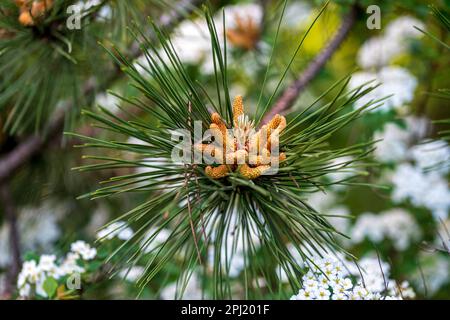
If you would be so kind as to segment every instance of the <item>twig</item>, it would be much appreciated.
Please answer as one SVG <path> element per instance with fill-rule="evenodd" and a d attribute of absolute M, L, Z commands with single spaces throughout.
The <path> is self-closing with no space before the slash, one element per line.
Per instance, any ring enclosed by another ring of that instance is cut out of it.
<path fill-rule="evenodd" d="M 15 148 L 11 152 L 0 158 L 0 182 L 12 177 L 15 172 L 31 158 L 43 151 L 48 143 L 56 139 L 61 139 L 64 127 L 65 119 L 65 112 L 74 107 L 73 101 L 66 101 L 63 111 L 56 114 L 49 124 L 45 131 L 45 135 L 34 134 L 27 137 Z M 177 8 L 162 16 L 159 21 L 159 25 L 164 29 L 171 29 L 187 15 L 191 13 L 202 2 L 198 0 L 180 0 L 175 7 Z M 119 79 L 124 74 L 116 67 L 103 83 L 104 84 L 100 86 L 91 79 L 83 86 L 82 92 L 84 96 L 91 97 L 97 91 L 108 87 Z M 134 43 L 131 48 L 129 55 L 131 59 L 139 57 L 141 51 L 138 43 Z M 153 33 L 151 36 L 154 37 Z"/>
<path fill-rule="evenodd" d="M 192 175 L 196 175 L 194 169 L 188 177 L 187 174 L 187 170 L 188 166 L 185 164 L 185 185 L 187 193 L 187 203 L 189 216 L 189 220 L 194 241 L 197 252 L 199 263 L 202 264 L 201 255 L 198 245 L 198 241 L 192 215 L 192 211 L 190 199 L 189 188 L 188 183 L 192 176 Z M 188 119 L 188 126 L 191 127 L 192 123 L 191 119 L 192 107 L 190 100 L 188 103 L 188 110 L 189 114 Z"/>
<path fill-rule="evenodd" d="M 418 259 L 416 260 L 417 264 L 420 274 L 422 282 L 424 289 L 424 294 L 425 298 L 428 298 L 428 288 L 426 282 L 425 276 L 424 275 L 423 270 L 420 263 Z"/>
<path fill-rule="evenodd" d="M 20 237 L 18 228 L 17 223 L 17 217 L 15 208 L 12 199 L 12 195 L 9 186 L 3 183 L 0 187 L 0 201 L 6 221 L 9 226 L 9 244 L 11 251 L 12 255 L 12 259 L 10 267 L 8 271 L 7 276 L 5 294 L 6 296 L 11 294 L 14 290 L 14 286 L 15 280 L 18 274 L 21 267 L 21 260 Z"/>
<path fill-rule="evenodd" d="M 381 272 L 383 278 L 383 282 L 385 287 L 386 293 L 388 290 L 388 285 L 384 271 L 382 266 L 381 259 L 379 253 L 379 252 L 376 246 L 374 244 L 375 252 L 376 250 L 377 259 Z"/>
<path fill-rule="evenodd" d="M 268 113 L 264 117 L 262 121 L 263 124 L 268 122 L 277 114 L 281 114 L 293 106 L 296 100 L 310 82 L 317 76 L 320 71 L 346 38 L 349 32 L 355 23 L 358 9 L 355 4 L 350 10 L 350 11 L 343 19 L 342 24 L 329 43 L 314 59 L 308 66 L 298 79 L 295 80 L 283 93 Z"/>

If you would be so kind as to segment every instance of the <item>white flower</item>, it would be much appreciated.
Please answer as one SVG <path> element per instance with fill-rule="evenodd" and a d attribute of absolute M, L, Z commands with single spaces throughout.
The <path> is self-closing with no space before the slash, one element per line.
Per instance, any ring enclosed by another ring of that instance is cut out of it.
<path fill-rule="evenodd" d="M 411 157 L 415 162 L 418 167 L 424 170 L 427 169 L 431 169 L 435 170 L 444 175 L 448 173 L 450 169 L 449 160 L 450 162 L 450 148 L 446 142 L 442 140 L 424 143 L 417 145 L 411 148 L 410 153 Z"/>
<path fill-rule="evenodd" d="M 326 217 L 327 219 L 336 230 L 344 234 L 347 234 L 349 230 L 350 224 L 350 212 L 348 208 L 344 206 L 337 206 L 331 208 L 327 210 L 320 211 L 320 213 L 331 215 Z M 343 238 L 342 241 L 343 241 L 347 240 Z"/>
<path fill-rule="evenodd" d="M 26 279 L 29 283 L 35 283 L 37 282 L 39 278 L 41 273 L 36 263 L 36 261 L 32 260 L 31 261 L 27 261 L 23 263 L 22 270 L 19 276 L 20 281 L 21 283 L 25 282 L 22 280 Z"/>
<path fill-rule="evenodd" d="M 286 26 L 292 28 L 298 27 L 303 25 L 307 22 L 310 15 L 311 15 L 312 11 L 311 5 L 304 1 L 297 1 L 293 2 L 289 2 L 286 8 L 285 13 L 283 19 L 283 26 Z"/>
<path fill-rule="evenodd" d="M 352 165 L 353 158 L 349 156 L 344 156 L 335 159 L 331 161 L 330 165 L 329 165 L 331 172 L 326 175 L 332 182 L 339 183 L 345 183 L 347 179 L 351 178 L 351 177 L 356 175 L 355 170 L 351 167 Z M 331 187 L 336 191 L 343 190 L 346 186 L 343 184 L 335 184 Z"/>
<path fill-rule="evenodd" d="M 413 141 L 417 141 L 422 140 L 428 133 L 429 135 L 430 125 L 430 120 L 424 117 L 408 116 L 406 116 L 404 120 L 405 120 L 408 131 L 410 135 L 410 140 Z"/>
<path fill-rule="evenodd" d="M 353 243 L 360 243 L 366 238 L 376 243 L 380 242 L 384 239 L 388 239 L 391 240 L 395 248 L 401 251 L 407 249 L 411 242 L 417 241 L 420 237 L 420 229 L 417 224 L 409 213 L 402 209 L 392 209 L 378 214 L 366 213 L 359 216 L 357 221 L 354 226 L 351 239 Z"/>
<path fill-rule="evenodd" d="M 335 193 L 330 192 L 324 193 L 326 192 L 317 191 L 319 192 L 315 192 L 308 196 L 307 200 L 308 204 L 319 212 L 324 212 L 332 207 L 337 201 L 337 197 Z"/>
<path fill-rule="evenodd" d="M 225 12 L 226 20 L 226 28 L 228 29 L 236 27 L 239 19 L 250 19 L 255 25 L 260 26 L 263 16 L 263 12 L 262 8 L 259 4 L 255 3 L 245 3 L 243 4 L 229 5 L 224 8 Z M 215 16 L 218 23 L 223 23 L 222 16 L 221 12 Z"/>
<path fill-rule="evenodd" d="M 331 300 L 348 300 L 348 296 L 343 293 L 337 292 L 339 293 L 334 293 L 331 298 Z"/>
<path fill-rule="evenodd" d="M 392 282 L 389 278 L 389 265 L 382 262 L 378 262 L 377 258 L 370 257 L 364 258 L 360 261 L 359 266 L 349 263 L 345 265 L 336 258 L 332 257 L 330 258 L 315 258 L 313 262 L 317 265 L 327 269 L 333 275 L 333 279 L 326 280 L 322 272 L 318 269 L 311 268 L 302 278 L 302 287 L 297 294 L 292 296 L 290 300 L 346 300 L 350 299 L 355 300 L 381 300 L 385 298 L 385 293 L 388 288 L 385 283 L 385 278 L 387 283 Z M 416 295 L 407 282 L 401 285 L 402 292 L 405 292 L 404 298 L 412 298 Z M 353 285 L 352 280 L 346 276 L 343 270 L 347 270 L 359 281 L 357 285 Z M 400 291 L 390 290 L 389 293 L 392 297 L 397 297 L 400 293 Z M 361 280 L 361 271 L 364 277 Z"/>
<path fill-rule="evenodd" d="M 393 193 L 392 197 L 395 202 L 400 202 L 405 200 L 410 199 L 415 206 L 419 206 L 422 202 L 421 198 L 425 190 L 430 187 L 428 182 L 427 177 L 422 171 L 415 167 L 410 164 L 405 163 L 398 166 L 396 170 L 391 177 L 391 182 L 393 183 L 394 187 Z"/>
<path fill-rule="evenodd" d="M 404 128 L 394 123 L 387 123 L 381 132 L 376 132 L 374 136 L 374 140 L 381 140 L 376 145 L 376 149 L 374 152 L 374 156 L 379 160 L 383 162 L 393 162 L 405 160 L 413 153 L 409 149 L 411 142 L 422 139 L 427 133 L 429 124 L 429 120 L 424 118 L 410 117 L 406 117 L 405 121 L 407 126 Z M 441 156 L 445 152 L 441 152 L 438 157 Z M 421 156 L 424 153 L 420 153 Z M 420 151 L 425 151 L 421 149 Z"/>
<path fill-rule="evenodd" d="M 359 243 L 363 241 L 367 236 L 371 241 L 375 242 L 379 242 L 383 240 L 383 229 L 379 227 L 378 219 L 376 215 L 372 213 L 364 213 L 359 216 L 357 221 L 352 230 L 351 239 L 353 243 Z"/>
<path fill-rule="evenodd" d="M 42 255 L 39 260 L 39 264 L 38 267 L 43 271 L 48 272 L 52 271 L 55 267 L 56 256 L 54 255 Z"/>
<path fill-rule="evenodd" d="M 379 160 L 383 162 L 392 162 L 402 160 L 406 158 L 408 147 L 408 142 L 410 137 L 409 132 L 401 127 L 394 123 L 387 123 L 384 127 L 382 132 L 377 132 L 374 136 L 374 140 L 381 140 L 376 144 L 376 148 L 374 152 L 374 156 Z"/>
<path fill-rule="evenodd" d="M 59 277 L 58 271 L 58 267 L 56 264 L 56 256 L 54 255 L 42 255 L 39 260 L 38 268 L 43 272 L 47 273 L 47 275 L 57 278 Z"/>
<path fill-rule="evenodd" d="M 364 68 L 379 67 L 388 65 L 391 60 L 396 56 L 404 52 L 404 48 L 403 44 L 397 41 L 392 41 L 388 38 L 383 36 L 373 37 L 367 40 L 360 48 L 357 55 L 357 60 L 360 66 Z"/>
<path fill-rule="evenodd" d="M 172 41 L 173 45 L 176 50 L 181 61 L 185 63 L 196 63 L 201 62 L 206 65 L 205 70 L 209 70 L 211 73 L 214 69 L 213 64 L 213 57 L 211 51 L 211 44 L 210 36 L 207 24 L 203 18 L 193 20 L 187 19 L 180 23 L 174 31 Z"/>
<path fill-rule="evenodd" d="M 206 20 L 203 18 L 187 19 L 180 23 L 173 33 L 171 40 L 173 46 L 176 51 L 179 58 L 184 63 L 200 65 L 203 74 L 212 74 L 214 71 L 214 63 L 211 45 L 211 39 Z M 229 29 L 236 27 L 238 19 L 251 20 L 251 22 L 257 26 L 261 24 L 263 13 L 260 5 L 252 3 L 241 4 L 225 6 L 224 9 L 226 17 L 226 28 Z M 225 30 L 223 28 L 222 11 L 213 17 L 215 23 L 219 42 L 223 49 L 223 38 Z M 145 74 L 148 63 L 144 57 L 139 57 L 135 63 L 136 68 L 141 74 Z M 167 55 L 161 51 L 160 54 L 163 60 L 169 61 Z M 227 46 L 228 51 L 233 45 L 229 40 Z M 229 64 L 231 64 L 231 55 L 229 55 Z"/>
<path fill-rule="evenodd" d="M 390 266 L 386 263 L 382 261 L 379 261 L 377 257 L 369 256 L 365 257 L 358 261 L 358 266 L 354 264 L 349 264 L 348 267 L 353 275 L 361 278 L 365 288 L 372 293 L 380 293 L 384 292 L 387 288 L 387 282 L 389 281 L 390 271 Z"/>
<path fill-rule="evenodd" d="M 47 298 L 48 296 L 48 295 L 44 288 L 44 285 L 46 278 L 45 274 L 41 274 L 41 275 L 36 283 L 35 288 L 37 296 L 38 295 L 44 298 Z"/>
<path fill-rule="evenodd" d="M 309 279 L 303 283 L 304 287 L 310 290 L 316 290 L 319 286 L 319 282 L 315 280 Z"/>
<path fill-rule="evenodd" d="M 399 108 L 404 104 L 412 101 L 417 84 L 416 78 L 405 69 L 399 67 L 390 66 L 380 69 L 378 73 L 366 72 L 358 72 L 353 75 L 349 83 L 349 90 L 353 90 L 370 81 L 375 80 L 371 85 L 380 84 L 379 86 L 356 101 L 354 105 L 357 110 L 372 101 L 376 101 L 385 98 L 378 108 L 372 110 L 375 111 L 387 111 L 393 108 Z"/>
<path fill-rule="evenodd" d="M 354 287 L 352 292 L 353 296 L 354 297 L 358 300 L 365 300 L 369 294 L 368 290 L 362 286 L 360 285 L 358 285 Z"/>
<path fill-rule="evenodd" d="M 430 295 L 434 295 L 439 289 L 448 284 L 450 284 L 450 260 L 447 254 L 439 254 L 435 252 L 427 252 L 423 251 L 420 255 L 419 260 L 420 269 L 415 272 L 413 280 L 415 287 L 423 293 L 428 292 L 426 293 Z"/>
<path fill-rule="evenodd" d="M 335 278 L 332 273 L 331 275 L 330 273 L 331 278 L 324 275 L 319 276 L 317 280 L 318 280 L 319 287 L 326 288 L 330 287 L 331 285 L 331 281 Z"/>
<path fill-rule="evenodd" d="M 81 0 L 74 4 L 77 8 L 76 12 L 80 12 L 82 16 L 83 17 L 88 14 L 88 11 L 92 8 L 101 4 L 101 0 Z"/>
<path fill-rule="evenodd" d="M 331 295 L 330 291 L 322 287 L 319 287 L 316 293 L 316 299 L 319 300 L 329 300 L 329 299 Z"/>
<path fill-rule="evenodd" d="M 397 19 L 388 24 L 385 34 L 371 38 L 364 43 L 359 50 L 357 57 L 357 60 L 360 66 L 364 68 L 380 67 L 387 66 L 394 58 L 407 51 L 408 47 L 408 41 L 413 38 L 418 38 L 423 34 L 413 27 L 416 26 L 424 29 L 423 23 L 416 19 L 406 16 Z"/>
<path fill-rule="evenodd" d="M 353 285 L 350 279 L 351 278 L 345 278 L 343 281 L 343 286 L 342 286 L 344 290 L 348 290 L 352 288 Z"/>
<path fill-rule="evenodd" d="M 315 290 L 313 291 L 307 288 L 305 289 L 300 289 L 298 294 L 291 297 L 290 300 L 313 300 L 316 298 L 316 294 Z"/>
<path fill-rule="evenodd" d="M 83 241 L 79 240 L 71 244 L 71 250 L 72 252 L 80 255 L 83 260 L 90 260 L 94 259 L 97 253 L 96 249 L 95 248 L 91 248 L 90 245 Z"/>
<path fill-rule="evenodd" d="M 409 38 L 417 38 L 423 36 L 423 33 L 413 27 L 417 27 L 423 30 L 425 29 L 425 25 L 419 20 L 415 18 L 408 16 L 402 16 L 392 21 L 387 25 L 386 30 L 386 36 L 393 41 L 403 41 Z"/>
<path fill-rule="evenodd" d="M 118 221 L 110 224 L 106 227 L 100 230 L 97 234 L 97 238 L 103 240 L 107 239 L 110 240 L 116 237 L 121 240 L 125 241 L 130 239 L 133 235 L 133 230 L 129 227 L 128 227 L 126 222 L 122 221 Z"/>
<path fill-rule="evenodd" d="M 112 7 L 109 5 L 103 5 L 101 9 L 98 12 L 97 18 L 101 18 L 105 20 L 108 20 L 112 18 L 112 12 L 113 14 Z"/>
<path fill-rule="evenodd" d="M 58 270 L 60 276 L 70 275 L 76 273 L 80 273 L 80 274 L 85 272 L 85 270 L 83 267 L 79 266 L 77 262 L 80 256 L 76 253 L 71 252 L 69 253 L 68 253 L 65 259 L 60 266 Z"/>
<path fill-rule="evenodd" d="M 135 282 L 143 275 L 145 268 L 140 266 L 134 266 L 130 268 L 122 270 L 119 274 L 120 277 L 130 282 Z"/>
<path fill-rule="evenodd" d="M 66 205 L 47 201 L 38 207 L 27 207 L 20 210 L 17 221 L 19 232 L 21 235 L 21 249 L 23 252 L 41 250 L 50 250 L 53 244 L 59 237 L 61 233 L 58 223 L 58 219 L 62 217 L 67 211 Z M 9 225 L 3 224 L 0 229 L 0 267 L 5 267 L 10 264 L 12 255 L 10 251 L 9 236 Z"/>
<path fill-rule="evenodd" d="M 19 296 L 23 298 L 29 298 L 31 294 L 31 285 L 27 283 L 20 287 L 19 292 Z"/>
<path fill-rule="evenodd" d="M 75 241 L 71 246 L 72 251 L 68 253 L 63 261 L 59 264 L 55 255 L 42 255 L 39 259 L 39 263 L 33 260 L 24 262 L 21 270 L 17 278 L 17 288 L 21 297 L 26 298 L 30 298 L 32 294 L 47 299 L 48 295 L 44 288 L 44 285 L 49 276 L 55 279 L 76 273 L 79 274 L 86 272 L 84 268 L 78 265 L 79 259 L 90 260 L 96 256 L 96 250 L 83 241 Z"/>
<path fill-rule="evenodd" d="M 187 285 L 184 289 L 183 295 L 182 299 L 187 300 L 200 300 L 203 298 L 202 293 L 202 287 L 200 282 L 196 274 L 193 274 L 188 281 L 189 281 Z M 176 298 L 179 299 L 180 297 L 178 296 L 179 292 L 177 294 L 177 287 L 176 283 L 172 283 L 166 287 L 161 291 L 161 298 L 164 300 L 172 300 Z"/>
<path fill-rule="evenodd" d="M 96 96 L 96 99 L 95 104 L 113 113 L 116 113 L 120 111 L 120 107 L 119 109 L 118 104 L 119 106 L 121 101 L 117 96 L 110 93 L 101 93 Z"/>
<path fill-rule="evenodd" d="M 302 279 L 305 283 L 308 280 L 314 280 L 318 277 L 311 271 L 309 271 L 304 275 L 303 275 Z"/>
<path fill-rule="evenodd" d="M 17 287 L 19 290 L 19 294 L 22 298 L 26 298 L 30 297 L 32 288 L 31 285 L 35 285 L 36 288 L 42 287 L 42 283 L 45 278 L 44 273 L 40 269 L 35 260 L 25 261 L 22 266 L 22 269 L 18 276 L 17 283 Z M 42 294 L 41 290 L 38 291 Z M 41 295 L 44 297 L 46 296 Z"/>
<path fill-rule="evenodd" d="M 412 152 L 409 148 L 412 141 L 415 141 L 423 138 L 427 133 L 429 124 L 429 120 L 424 118 L 407 117 L 405 118 L 406 126 L 404 129 L 395 123 L 387 123 L 381 132 L 376 132 L 374 136 L 374 140 L 382 140 L 377 143 L 374 154 L 377 159 L 383 162 L 394 162 L 404 160 L 411 156 Z M 446 149 L 444 147 L 444 151 L 441 150 L 437 156 L 442 159 Z M 424 152 L 421 152 L 419 156 L 421 155 L 425 156 Z M 422 149 L 420 151 L 426 151 Z M 432 156 L 434 155 L 430 154 L 428 155 Z"/>
<path fill-rule="evenodd" d="M 169 238 L 171 234 L 171 231 L 167 229 L 163 229 L 159 230 L 155 227 L 156 228 L 151 228 L 141 242 L 141 246 L 144 246 L 144 251 L 145 253 L 149 253 L 151 252 L 156 253 L 158 249 L 159 250 L 161 245 L 165 243 Z"/>
<path fill-rule="evenodd" d="M 17 287 L 20 288 L 24 286 L 27 281 L 27 276 L 24 272 L 20 272 L 18 275 L 17 280 Z"/>
<path fill-rule="evenodd" d="M 394 202 L 402 202 L 409 199 L 413 205 L 417 207 L 424 207 L 430 210 L 436 219 L 440 218 L 445 219 L 448 215 L 448 211 L 450 208 L 450 192 L 447 181 L 436 171 L 424 172 L 422 169 L 410 164 L 405 163 L 398 166 L 390 178 L 393 185 L 393 191 L 392 198 Z"/>
<path fill-rule="evenodd" d="M 389 287 L 390 291 L 389 292 L 391 296 L 399 296 L 403 298 L 404 299 L 414 299 L 416 296 L 416 292 L 415 294 L 413 287 L 412 289 L 408 281 L 404 281 L 399 285 L 393 281 L 392 282 Z"/>

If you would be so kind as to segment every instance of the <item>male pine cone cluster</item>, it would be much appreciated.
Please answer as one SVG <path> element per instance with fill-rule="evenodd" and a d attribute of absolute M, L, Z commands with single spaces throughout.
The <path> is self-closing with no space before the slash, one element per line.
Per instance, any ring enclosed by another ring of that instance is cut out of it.
<path fill-rule="evenodd" d="M 230 133 L 225 123 L 217 112 L 211 115 L 210 130 L 214 132 L 214 136 L 220 140 L 213 143 L 196 145 L 196 148 L 213 156 L 220 164 L 217 166 L 206 166 L 205 173 L 213 179 L 219 179 L 227 176 L 230 172 L 238 170 L 241 175 L 248 179 L 252 180 L 257 178 L 270 170 L 274 159 L 270 151 L 273 147 L 278 148 L 278 145 L 271 145 L 271 143 L 278 143 L 278 139 L 271 139 L 271 137 L 278 137 L 282 131 L 286 126 L 286 119 L 282 116 L 277 114 L 269 123 L 256 132 L 253 125 L 244 114 L 244 108 L 241 96 L 237 96 L 234 101 L 233 106 L 233 124 L 234 138 Z M 280 153 L 276 162 L 278 163 L 285 160 L 287 155 Z M 257 150 L 257 154 L 252 154 L 251 150 Z M 217 148 L 218 145 L 223 148 Z"/>
<path fill-rule="evenodd" d="M 46 12 L 52 8 L 53 4 L 53 0 L 15 0 L 16 5 L 20 8 L 20 14 L 18 19 L 20 23 L 24 26 L 34 26 L 39 18 L 42 18 Z"/>

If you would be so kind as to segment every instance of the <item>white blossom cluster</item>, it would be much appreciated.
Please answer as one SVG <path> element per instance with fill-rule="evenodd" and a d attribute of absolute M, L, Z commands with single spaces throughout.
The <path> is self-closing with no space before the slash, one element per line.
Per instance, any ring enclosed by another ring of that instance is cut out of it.
<path fill-rule="evenodd" d="M 133 283 L 137 282 L 142 276 L 144 274 L 145 268 L 141 266 L 132 266 L 134 267 L 124 269 L 119 272 L 119 276 L 125 280 Z"/>
<path fill-rule="evenodd" d="M 411 243 L 418 241 L 420 238 L 421 232 L 419 227 L 414 219 L 405 209 L 395 208 L 377 214 L 369 213 L 365 213 L 359 216 L 351 232 L 351 241 L 356 244 L 368 239 L 375 243 L 379 243 L 385 239 L 390 240 L 396 250 L 402 251 L 407 249 Z"/>
<path fill-rule="evenodd" d="M 100 241 L 106 240 L 110 240 L 117 237 L 119 239 L 124 241 L 128 240 L 132 237 L 134 233 L 132 229 L 128 226 L 126 222 L 122 221 L 117 221 L 108 225 L 97 233 L 97 239 L 102 240 Z"/>
<path fill-rule="evenodd" d="M 176 51 L 178 56 L 182 62 L 192 64 L 200 64 L 203 74 L 212 74 L 214 71 L 214 58 L 212 52 L 210 34 L 206 20 L 202 17 L 193 20 L 187 19 L 180 23 L 173 33 L 171 41 Z M 238 19 L 244 19 L 244 21 L 250 21 L 258 27 L 262 21 L 263 13 L 260 5 L 253 3 L 240 4 L 225 6 L 224 9 L 226 17 L 226 23 L 228 30 L 235 27 Z M 214 17 L 219 42 L 223 48 L 223 37 L 224 33 L 223 26 L 222 11 Z M 140 73 L 146 73 L 147 59 L 143 56 L 137 59 L 135 66 Z M 227 48 L 232 47 L 232 43 L 227 43 Z M 161 57 L 166 57 L 165 53 L 161 51 Z"/>
<path fill-rule="evenodd" d="M 394 162 L 404 160 L 406 156 L 408 148 L 408 144 L 410 137 L 409 131 L 405 128 L 401 127 L 395 123 L 387 123 L 381 132 L 376 132 L 374 135 L 374 140 L 378 140 L 380 141 L 376 144 L 376 148 L 374 152 L 374 157 L 379 160 L 383 162 Z"/>
<path fill-rule="evenodd" d="M 21 241 L 20 245 L 22 251 L 51 250 L 53 243 L 59 238 L 61 231 L 57 221 L 67 212 L 65 204 L 54 203 L 50 201 L 46 201 L 40 207 L 27 207 L 20 210 L 17 223 L 19 231 L 21 235 Z M 9 231 L 9 226 L 5 222 L 0 229 L 0 267 L 4 267 L 10 264 L 12 255 L 10 252 Z"/>
<path fill-rule="evenodd" d="M 359 50 L 357 59 L 360 66 L 364 68 L 381 67 L 388 65 L 392 59 L 407 51 L 410 39 L 422 37 L 422 33 L 413 27 L 415 26 L 424 29 L 424 25 L 421 21 L 409 16 L 403 16 L 394 20 L 387 25 L 386 30 L 383 35 L 371 38 L 365 42 Z"/>
<path fill-rule="evenodd" d="M 111 240 L 116 238 L 123 241 L 127 241 L 133 237 L 134 233 L 125 221 L 115 221 L 97 232 L 97 239 L 101 241 Z M 145 235 L 140 242 L 140 245 L 144 253 L 150 253 L 156 250 L 169 238 L 171 231 L 167 229 L 158 230 L 156 227 L 152 227 Z M 118 275 L 125 280 L 133 283 L 138 281 L 139 279 L 144 273 L 145 268 L 136 264 L 135 266 L 121 270 Z"/>
<path fill-rule="evenodd" d="M 351 274 L 355 276 L 359 276 L 361 281 L 367 289 L 373 292 L 383 293 L 383 292 L 387 293 L 387 297 L 401 299 L 412 299 L 417 296 L 407 280 L 399 283 L 390 278 L 390 265 L 380 260 L 375 256 L 367 256 L 358 261 L 358 265 L 354 264 L 348 264 L 348 267 Z"/>
<path fill-rule="evenodd" d="M 403 127 L 395 123 L 389 123 L 385 124 L 382 131 L 379 131 L 374 134 L 374 140 L 378 140 L 374 154 L 376 159 L 382 162 L 395 162 L 407 160 L 411 157 L 411 145 L 416 141 L 422 140 L 426 136 L 429 125 L 429 120 L 425 118 L 407 117 L 405 120 L 405 126 Z"/>
<path fill-rule="evenodd" d="M 165 287 L 161 292 L 161 298 L 164 300 L 170 300 L 177 299 L 181 298 L 185 300 L 200 300 L 204 298 L 203 293 L 201 282 L 199 277 L 194 273 L 190 277 L 186 286 L 182 292 L 180 292 L 180 286 L 177 287 L 177 283 L 172 283 Z M 179 294 L 182 293 L 182 298 Z"/>
<path fill-rule="evenodd" d="M 289 2 L 286 8 L 285 13 L 283 19 L 283 25 L 290 27 L 294 27 L 303 26 L 307 22 L 309 17 L 311 16 L 312 10 L 311 6 L 308 2 L 304 1 L 297 1 L 293 2 Z"/>
<path fill-rule="evenodd" d="M 379 107 L 373 110 L 387 111 L 393 108 L 400 108 L 406 103 L 412 101 L 417 84 L 416 78 L 405 69 L 397 66 L 390 66 L 390 63 L 394 58 L 407 51 L 409 42 L 413 38 L 417 38 L 422 35 L 414 26 L 424 29 L 423 23 L 417 19 L 407 16 L 403 16 L 391 22 L 387 27 L 383 35 L 371 38 L 362 45 L 358 53 L 357 59 L 360 66 L 366 70 L 354 74 L 349 84 L 349 89 L 352 90 L 370 81 L 380 85 L 355 103 L 355 108 L 360 108 L 372 101 L 377 101 L 381 99 L 386 98 Z"/>
<path fill-rule="evenodd" d="M 436 171 L 441 174 L 445 175 L 449 172 L 450 168 L 450 147 L 445 141 L 441 140 L 435 140 L 437 141 L 427 142 L 414 146 L 409 150 L 409 154 L 411 158 L 415 161 L 416 166 L 423 170 L 431 170 Z"/>
<path fill-rule="evenodd" d="M 417 80 L 409 71 L 404 68 L 396 66 L 386 66 L 374 72 L 370 71 L 363 71 L 354 73 L 348 85 L 349 90 L 354 90 L 371 81 L 371 85 L 379 84 L 379 86 L 360 98 L 354 103 L 354 107 L 358 109 L 372 102 L 375 102 L 374 106 L 379 106 L 371 111 L 388 111 L 394 108 L 399 108 L 413 100 L 415 90 L 417 86 Z"/>
<path fill-rule="evenodd" d="M 450 258 L 446 253 L 428 252 L 423 251 L 418 258 L 420 265 L 420 269 L 415 272 L 413 282 L 418 290 L 427 295 L 430 296 L 434 295 L 439 289 L 446 285 L 450 284 Z"/>
<path fill-rule="evenodd" d="M 114 95 L 108 92 L 104 92 L 106 93 L 101 93 L 95 96 L 95 105 L 97 105 L 113 113 L 118 113 L 120 110 L 121 99 Z"/>
<path fill-rule="evenodd" d="M 376 266 L 373 260 L 362 260 L 360 268 L 366 271 L 361 279 L 359 271 L 352 270 L 342 262 L 336 258 L 325 257 L 327 258 L 315 258 L 310 265 L 309 271 L 302 278 L 302 287 L 297 294 L 292 296 L 290 300 L 386 300 L 408 298 L 414 298 L 415 294 L 406 281 L 397 287 L 393 281 L 386 278 L 390 273 L 386 272 L 384 277 L 380 275 L 381 271 L 375 271 L 375 266 L 379 267 L 378 262 Z M 356 277 L 357 281 L 351 279 Z M 379 283 L 383 283 L 382 287 Z"/>
<path fill-rule="evenodd" d="M 168 229 L 164 228 L 160 230 L 158 228 L 154 227 L 153 226 L 146 234 L 141 242 L 141 245 L 145 253 L 149 253 L 154 252 L 154 251 L 159 249 L 161 245 L 165 243 L 169 238 L 172 232 Z"/>
<path fill-rule="evenodd" d="M 431 211 L 436 219 L 447 217 L 450 209 L 450 189 L 448 185 L 446 176 L 450 169 L 450 147 L 447 142 L 440 140 L 430 142 L 426 141 L 413 145 L 413 142 L 424 138 L 428 121 L 426 119 L 410 118 L 406 121 L 407 127 L 403 128 L 391 122 L 385 125 L 383 131 L 374 135 L 374 139 L 383 141 L 378 142 L 374 155 L 380 161 L 398 163 L 394 172 L 389 174 L 389 180 L 393 186 L 392 200 L 397 204 L 408 200 L 416 207 L 424 207 Z"/>
<path fill-rule="evenodd" d="M 450 206 L 450 190 L 446 179 L 436 171 L 424 172 L 420 167 L 407 163 L 398 165 L 391 177 L 391 181 L 393 185 L 393 189 L 392 198 L 394 202 L 399 203 L 408 200 L 416 207 L 423 207 L 429 209 L 436 219 L 446 219 Z"/>
<path fill-rule="evenodd" d="M 106 4 L 101 5 L 103 4 L 101 0 L 82 0 L 74 4 L 75 8 L 75 12 L 80 13 L 82 17 L 86 16 L 89 12 L 89 11 L 93 9 L 97 6 L 102 5 L 102 6 L 98 11 L 96 15 L 97 20 L 98 19 L 105 19 L 103 20 L 110 19 L 112 16 L 112 10 L 110 5 Z"/>
<path fill-rule="evenodd" d="M 25 298 L 31 297 L 33 293 L 43 298 L 49 297 L 44 289 L 44 284 L 47 278 L 51 277 L 56 280 L 74 274 L 83 274 L 86 270 L 78 263 L 81 261 L 88 261 L 94 259 L 97 253 L 96 249 L 91 247 L 85 242 L 80 240 L 71 244 L 71 250 L 61 262 L 58 262 L 55 255 L 41 255 L 38 262 L 33 260 L 27 261 L 23 263 L 22 269 L 18 276 L 17 285 L 20 297 Z"/>
<path fill-rule="evenodd" d="M 332 183 L 337 183 L 330 186 L 331 189 L 335 191 L 340 191 L 345 189 L 346 185 L 340 183 L 345 183 L 349 179 L 357 174 L 356 170 L 349 165 L 353 160 L 353 157 L 349 156 L 343 156 L 332 160 L 329 166 L 329 170 L 332 171 L 326 175 Z"/>

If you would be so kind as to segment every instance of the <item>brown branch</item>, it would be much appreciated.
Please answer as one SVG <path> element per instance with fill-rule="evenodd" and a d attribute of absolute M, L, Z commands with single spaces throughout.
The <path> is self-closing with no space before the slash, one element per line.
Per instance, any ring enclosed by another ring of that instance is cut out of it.
<path fill-rule="evenodd" d="M 309 83 L 317 76 L 320 71 L 346 38 L 352 27 L 354 26 L 358 9 L 355 4 L 350 10 L 350 11 L 343 19 L 342 24 L 329 43 L 314 59 L 308 66 L 298 79 L 297 79 L 285 90 L 269 112 L 264 117 L 262 121 L 263 124 L 268 122 L 277 114 L 281 114 L 292 107 L 296 100 L 304 90 Z"/>
<path fill-rule="evenodd" d="M 5 286 L 5 292 L 1 293 L 0 294 L 7 296 L 14 292 L 15 285 L 15 280 L 20 270 L 21 266 L 21 258 L 20 237 L 18 228 L 17 223 L 17 218 L 16 211 L 14 206 L 11 192 L 9 186 L 3 183 L 0 187 L 0 202 L 2 206 L 3 213 L 5 217 L 5 221 L 9 227 L 9 244 L 12 255 L 12 259 L 7 275 Z"/>
<path fill-rule="evenodd" d="M 15 172 L 31 158 L 41 152 L 52 141 L 61 139 L 64 127 L 65 117 L 65 112 L 74 107 L 73 101 L 66 101 L 63 111 L 56 114 L 49 124 L 45 131 L 45 135 L 36 134 L 27 137 L 14 148 L 11 152 L 0 158 L 0 182 L 12 177 Z M 162 16 L 159 20 L 159 24 L 163 29 L 170 30 L 196 8 L 203 1 L 195 0 L 181 0 L 173 7 L 177 8 Z M 97 90 L 107 88 L 119 79 L 124 74 L 116 67 L 103 83 L 101 87 L 91 79 L 84 85 L 82 90 L 83 96 L 94 98 L 92 97 Z M 132 59 L 139 57 L 141 51 L 138 43 L 134 43 L 131 48 L 128 57 Z M 150 36 L 152 40 L 155 36 L 152 34 Z"/>

